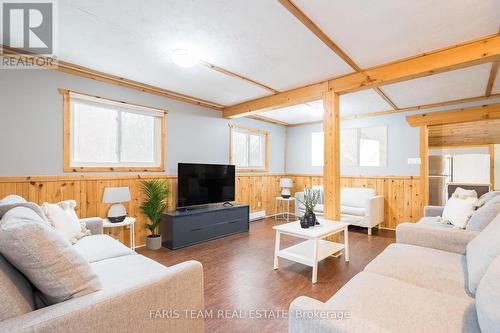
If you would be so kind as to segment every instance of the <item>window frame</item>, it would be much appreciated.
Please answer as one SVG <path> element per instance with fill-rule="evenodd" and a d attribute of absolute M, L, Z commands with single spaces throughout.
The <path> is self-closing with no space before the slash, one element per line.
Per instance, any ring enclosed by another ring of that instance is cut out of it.
<path fill-rule="evenodd" d="M 160 172 L 165 171 L 165 166 L 166 144 L 165 138 L 166 130 L 166 118 L 167 110 L 130 103 L 73 91 L 61 88 L 59 88 L 59 93 L 63 95 L 63 168 L 64 172 L 113 172 L 117 171 L 124 172 L 128 171 L 131 172 L 137 171 L 144 172 Z M 159 165 L 140 165 L 140 163 L 130 163 L 128 166 L 127 163 L 105 164 L 88 162 L 81 165 L 72 164 L 73 144 L 72 130 L 73 126 L 72 118 L 73 114 L 71 98 L 77 96 L 94 103 L 100 103 L 109 105 L 110 109 L 129 108 L 131 111 L 136 110 L 146 112 L 157 113 L 161 112 L 161 117 L 159 117 L 161 125 L 159 130 L 160 134 L 160 141 L 156 149 L 159 149 Z"/>
<path fill-rule="evenodd" d="M 229 124 L 230 132 L 229 157 L 229 163 L 235 165 L 234 161 L 233 152 L 233 133 L 236 132 L 258 135 L 262 136 L 264 140 L 264 166 L 261 168 L 257 168 L 253 166 L 245 167 L 240 167 L 236 166 L 236 171 L 241 172 L 269 172 L 269 132 L 264 130 Z"/>

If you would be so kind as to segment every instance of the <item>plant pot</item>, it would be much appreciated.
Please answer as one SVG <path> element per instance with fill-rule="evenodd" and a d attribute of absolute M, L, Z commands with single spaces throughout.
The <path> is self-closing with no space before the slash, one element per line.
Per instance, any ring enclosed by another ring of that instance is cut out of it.
<path fill-rule="evenodd" d="M 305 220 L 306 220 L 309 227 L 313 227 L 316 223 L 317 222 L 316 217 L 316 215 L 312 212 L 307 212 L 304 216 Z"/>
<path fill-rule="evenodd" d="M 301 228 L 309 228 L 309 226 L 306 219 L 305 220 L 305 216 L 304 216 L 300 218 L 300 224 Z"/>
<path fill-rule="evenodd" d="M 152 250 L 158 250 L 161 248 L 162 244 L 162 239 L 161 235 L 148 235 L 146 241 L 146 245 L 147 249 Z"/>

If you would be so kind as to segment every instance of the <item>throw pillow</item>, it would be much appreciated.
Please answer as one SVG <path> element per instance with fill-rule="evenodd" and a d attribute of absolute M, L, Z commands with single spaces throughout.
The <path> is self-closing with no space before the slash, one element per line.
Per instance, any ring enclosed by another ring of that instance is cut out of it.
<path fill-rule="evenodd" d="M 87 230 L 85 224 L 80 223 L 79 219 L 75 211 L 76 201 L 72 200 L 67 200 L 54 204 L 44 203 L 41 207 L 48 220 L 51 225 L 63 235 L 66 240 L 68 240 L 71 244 L 75 244 L 79 239 L 87 235 L 90 235 L 90 231 Z"/>
<path fill-rule="evenodd" d="M 20 203 L 26 203 L 27 201 L 23 198 L 17 195 L 9 195 L 7 196 L 1 200 L 0 201 L 0 206 L 6 205 L 10 205 Z"/>
<path fill-rule="evenodd" d="M 484 205 L 493 199 L 497 197 L 500 193 L 500 191 L 491 191 L 484 194 L 479 198 L 479 202 L 478 206 L 482 206 Z"/>
<path fill-rule="evenodd" d="M 0 254 L 0 283 L 2 291 L 0 293 L 0 321 L 19 316 L 23 314 L 28 313 L 35 310 L 34 300 L 32 286 L 24 276 L 18 271 Z"/>
<path fill-rule="evenodd" d="M 474 190 L 468 190 L 458 187 L 452 195 L 452 197 L 463 199 L 469 198 L 470 197 L 477 198 L 477 192 Z"/>
<path fill-rule="evenodd" d="M 469 219 L 474 212 L 477 204 L 478 199 L 474 197 L 470 197 L 463 199 L 456 197 L 451 197 L 446 203 L 443 212 L 442 217 L 443 221 L 453 224 L 456 228 L 465 228 Z"/>
<path fill-rule="evenodd" d="M 498 215 L 480 234 L 467 244 L 466 251 L 466 257 L 468 276 L 468 288 L 471 293 L 474 294 L 480 282 L 491 263 L 500 253 L 500 242 L 498 241 L 500 238 L 500 215 Z"/>
<path fill-rule="evenodd" d="M 25 207 L 18 207 L 11 210 L 4 215 L 3 222 L 0 226 L 0 253 L 15 267 L 25 275 L 28 279 L 43 295 L 45 303 L 50 304 L 61 302 L 70 298 L 82 296 L 101 289 L 101 284 L 98 278 L 92 271 L 89 263 L 77 253 L 75 249 L 57 232 L 45 222 L 33 211 Z"/>
<path fill-rule="evenodd" d="M 482 231 L 500 212 L 500 196 L 492 198 L 485 204 L 473 213 L 466 227 L 467 230 L 474 231 Z"/>

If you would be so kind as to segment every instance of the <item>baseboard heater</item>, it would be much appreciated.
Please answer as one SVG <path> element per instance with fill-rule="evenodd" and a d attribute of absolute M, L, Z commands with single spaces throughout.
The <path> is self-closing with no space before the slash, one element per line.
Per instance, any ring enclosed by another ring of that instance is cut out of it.
<path fill-rule="evenodd" d="M 266 211 L 262 210 L 264 211 L 259 211 L 251 213 L 250 214 L 250 221 L 253 221 L 263 219 L 266 217 Z"/>

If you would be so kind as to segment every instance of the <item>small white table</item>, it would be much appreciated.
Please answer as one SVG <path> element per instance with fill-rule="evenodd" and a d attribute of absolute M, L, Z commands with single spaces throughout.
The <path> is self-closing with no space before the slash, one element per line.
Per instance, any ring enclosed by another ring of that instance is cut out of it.
<path fill-rule="evenodd" d="M 124 221 L 116 223 L 112 223 L 107 219 L 103 219 L 103 228 L 115 228 L 119 227 L 130 226 L 130 247 L 131 249 L 135 249 L 135 229 L 134 227 L 136 219 L 133 217 L 126 217 Z"/>
<path fill-rule="evenodd" d="M 299 221 L 284 224 L 272 227 L 276 230 L 275 252 L 274 259 L 274 269 L 278 269 L 278 257 L 286 259 L 312 267 L 312 283 L 317 283 L 317 276 L 318 262 L 323 260 L 328 257 L 344 250 L 345 261 L 349 262 L 348 229 L 348 224 L 346 223 L 318 218 L 320 224 L 306 229 L 302 228 Z M 280 249 L 280 234 L 284 234 L 300 238 L 306 239 L 306 241 L 300 243 L 284 249 Z M 329 241 L 322 239 L 340 232 L 344 232 L 344 244 Z"/>
<path fill-rule="evenodd" d="M 277 198 L 276 196 L 275 211 L 275 220 L 277 219 L 281 219 L 285 220 L 289 223 L 291 213 L 290 212 L 290 203 L 294 203 L 295 199 L 294 197 L 284 198 L 282 196 L 278 196 Z M 281 206 L 281 212 L 278 212 L 278 203 L 281 202 L 280 208 Z M 286 211 L 283 207 L 283 203 L 286 203 Z"/>

